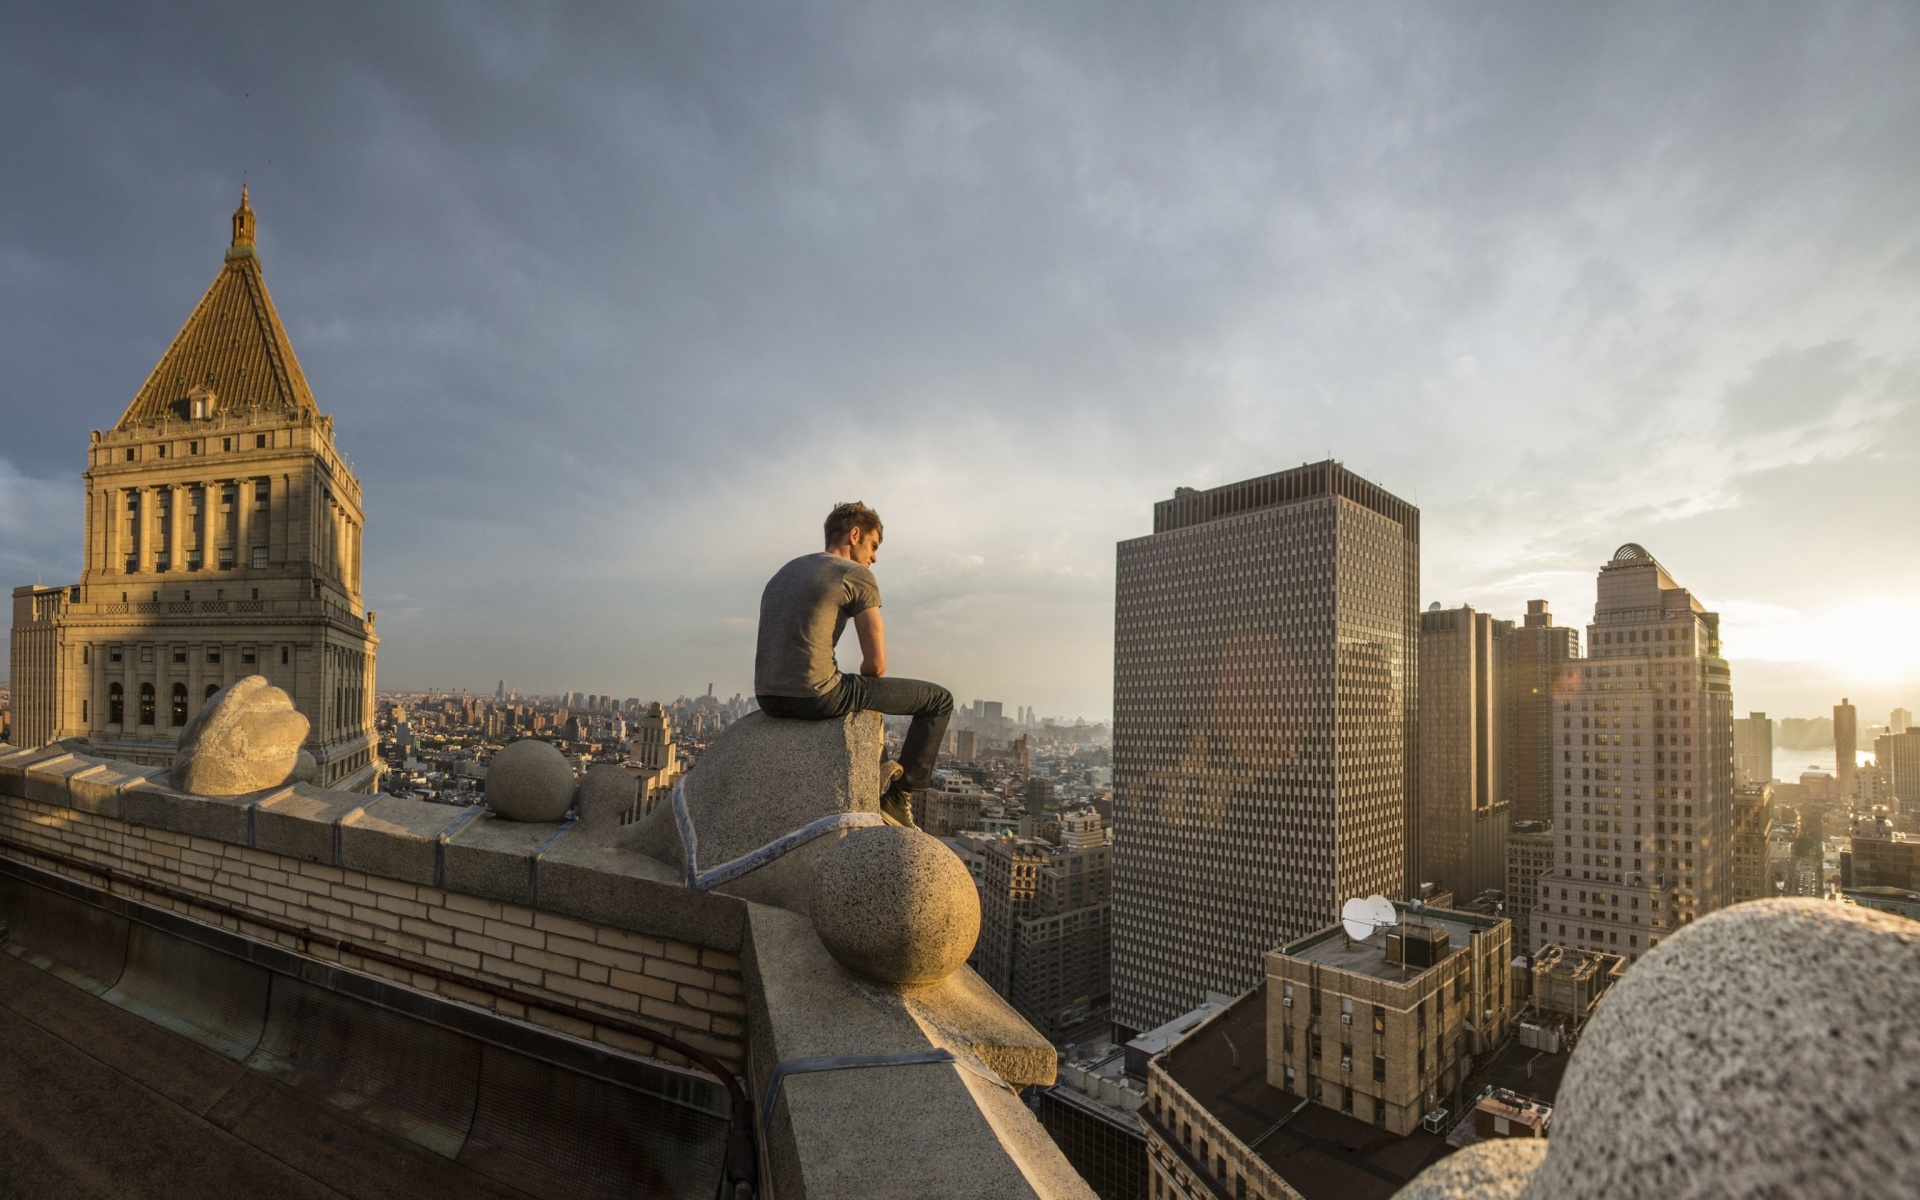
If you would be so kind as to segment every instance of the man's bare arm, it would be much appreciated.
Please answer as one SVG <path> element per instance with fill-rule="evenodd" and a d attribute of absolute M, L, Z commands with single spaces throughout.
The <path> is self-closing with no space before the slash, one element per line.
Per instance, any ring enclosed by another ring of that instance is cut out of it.
<path fill-rule="evenodd" d="M 885 676 L 886 670 L 885 633 L 880 607 L 870 607 L 854 615 L 854 623 L 862 653 L 861 675 L 874 677 Z"/>

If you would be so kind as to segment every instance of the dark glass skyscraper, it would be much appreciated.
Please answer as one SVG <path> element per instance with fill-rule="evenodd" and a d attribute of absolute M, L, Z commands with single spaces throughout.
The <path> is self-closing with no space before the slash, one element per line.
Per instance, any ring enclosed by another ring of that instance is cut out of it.
<path fill-rule="evenodd" d="M 1376 892 L 1404 898 L 1410 883 L 1409 848 L 1416 796 L 1416 662 L 1419 547 L 1418 509 L 1329 461 L 1205 491 L 1183 488 L 1155 506 L 1153 534 L 1118 545 L 1115 660 L 1113 954 L 1115 1021 L 1125 1029 L 1148 1029 L 1198 1005 L 1207 991 L 1237 993 L 1260 981 L 1264 952 L 1331 922 L 1345 897 Z"/>

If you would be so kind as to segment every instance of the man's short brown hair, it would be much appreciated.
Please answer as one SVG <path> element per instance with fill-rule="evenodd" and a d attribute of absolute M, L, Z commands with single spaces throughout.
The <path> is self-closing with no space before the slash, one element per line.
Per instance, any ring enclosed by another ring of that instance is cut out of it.
<path fill-rule="evenodd" d="M 847 533 L 857 528 L 863 536 L 870 532 L 883 534 L 882 522 L 877 512 L 858 501 L 837 504 L 828 515 L 824 524 L 825 542 L 830 547 L 838 545 L 845 541 Z"/>

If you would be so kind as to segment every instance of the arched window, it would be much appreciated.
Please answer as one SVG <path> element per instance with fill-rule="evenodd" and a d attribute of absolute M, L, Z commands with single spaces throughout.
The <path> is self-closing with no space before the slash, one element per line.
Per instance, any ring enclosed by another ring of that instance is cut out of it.
<path fill-rule="evenodd" d="M 149 726 L 155 724 L 156 706 L 155 690 L 151 683 L 142 683 L 140 690 L 139 724 Z"/>
<path fill-rule="evenodd" d="M 187 721 L 187 689 L 183 683 L 175 683 L 171 690 L 171 726 L 180 727 L 185 725 Z"/>
<path fill-rule="evenodd" d="M 124 723 L 124 689 L 120 683 L 115 682 L 109 686 L 109 723 L 117 725 Z"/>
<path fill-rule="evenodd" d="M 205 689 L 203 701 L 210 700 L 216 695 L 219 690 L 219 684 L 208 684 Z"/>

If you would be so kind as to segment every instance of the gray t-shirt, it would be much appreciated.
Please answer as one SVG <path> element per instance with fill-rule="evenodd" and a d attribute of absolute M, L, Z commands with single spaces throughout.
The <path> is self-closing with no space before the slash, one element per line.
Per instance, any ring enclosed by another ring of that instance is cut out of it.
<path fill-rule="evenodd" d="M 806 697 L 824 695 L 838 685 L 840 677 L 833 651 L 850 617 L 882 603 L 873 572 L 851 560 L 822 552 L 798 557 L 781 568 L 767 584 L 762 596 L 755 667 L 755 692 L 759 695 Z"/>

